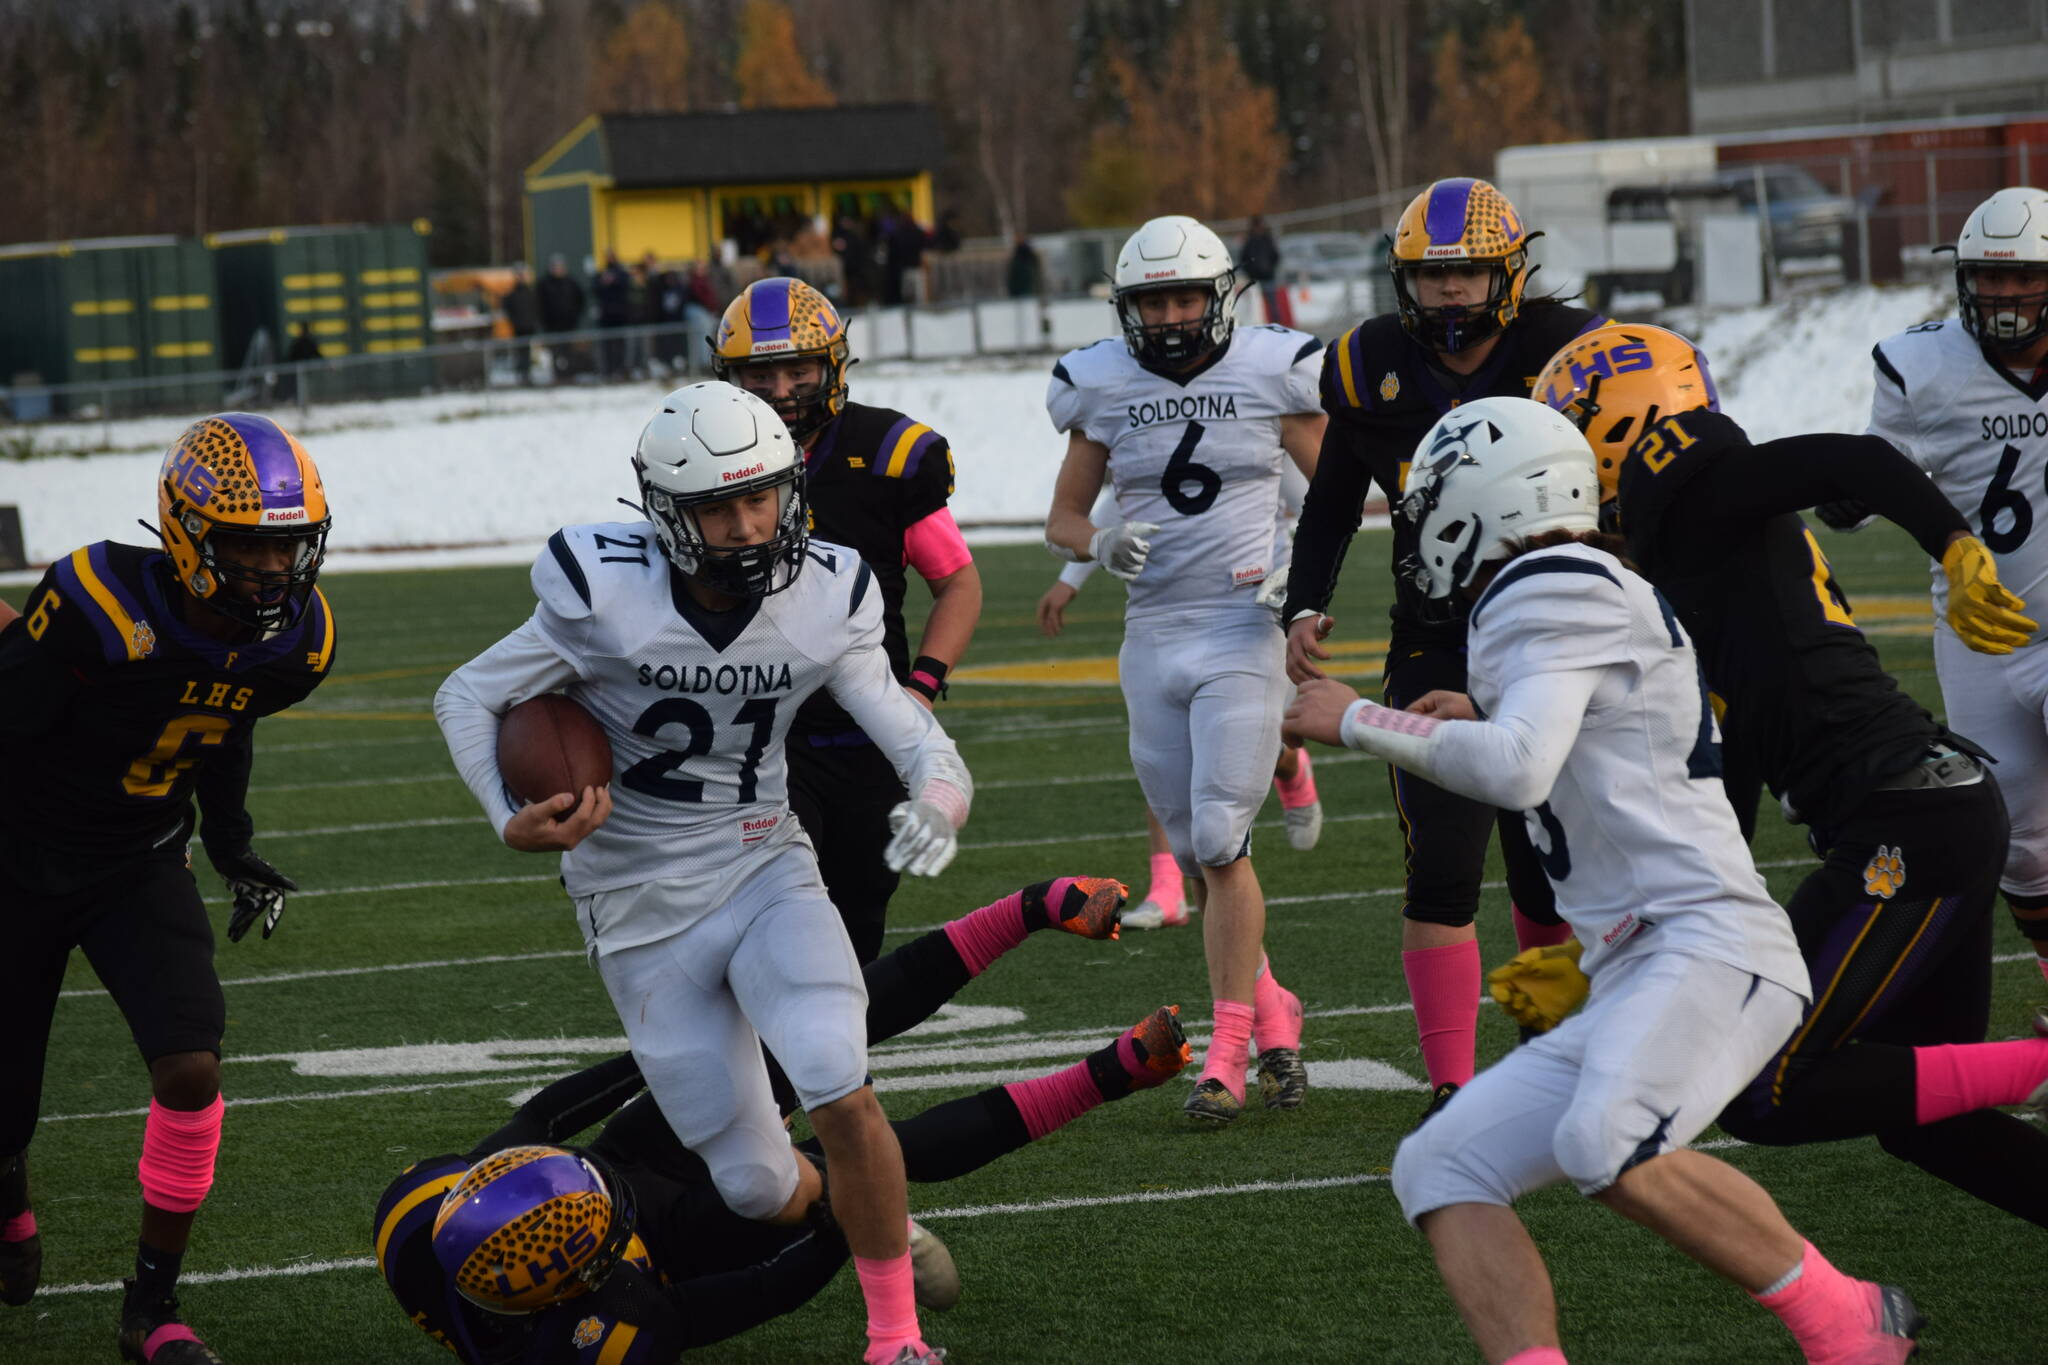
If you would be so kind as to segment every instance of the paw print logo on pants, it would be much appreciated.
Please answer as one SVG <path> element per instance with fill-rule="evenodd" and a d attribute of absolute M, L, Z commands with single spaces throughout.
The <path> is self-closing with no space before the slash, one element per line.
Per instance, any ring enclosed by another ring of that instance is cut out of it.
<path fill-rule="evenodd" d="M 1889 900 L 1902 888 L 1906 878 L 1900 848 L 1881 845 L 1864 870 L 1865 893 L 1880 899 Z"/>

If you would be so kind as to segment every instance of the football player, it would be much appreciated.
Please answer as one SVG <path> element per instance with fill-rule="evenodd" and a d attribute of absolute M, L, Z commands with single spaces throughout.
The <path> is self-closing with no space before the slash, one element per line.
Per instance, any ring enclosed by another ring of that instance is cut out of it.
<path fill-rule="evenodd" d="M 1148 808 L 1149 888 L 1138 909 L 1125 915 L 1125 927 L 1147 929 L 1184 926 L 1189 920 L 1182 873 L 1158 818 Z M 1306 748 L 1283 745 L 1275 770 L 1274 789 L 1280 800 L 1288 843 L 1298 851 L 1310 851 L 1318 844 L 1323 822 L 1323 811 Z M 1036 606 L 1036 618 L 1042 634 L 1055 639 L 1064 631 L 1064 612 L 1100 566 L 1095 560 L 1066 564 Z M 1291 460 L 1283 468 L 1280 541 L 1276 546 L 1276 556 L 1282 554 L 1291 534 L 1308 481 Z M 1088 513 L 1092 524 L 1106 524 L 1116 516 L 1114 488 L 1106 487 Z M 1269 590 L 1277 579 L 1284 590 L 1284 566 L 1268 579 Z"/>
<path fill-rule="evenodd" d="M 157 547 L 96 542 L 54 563 L 0 637 L 0 763 L 15 792 L 0 808 L 0 902 L 10 907 L 12 940 L 0 976 L 0 1025 L 10 1042 L 0 1069 L 0 1300 L 26 1305 L 37 1290 L 42 1246 L 30 1202 L 25 1155 L 36 1123 L 49 1030 L 70 951 L 81 948 L 128 1023 L 151 1079 L 151 1098 L 138 1171 L 144 1202 L 134 1278 L 127 1280 L 117 1347 L 127 1361 L 197 1365 L 221 1359 L 180 1319 L 174 1292 L 194 1219 L 212 1184 L 221 1134 L 220 1053 L 226 1006 L 213 961 L 214 939 L 187 852 L 197 797 L 199 841 L 234 897 L 227 936 L 238 942 L 259 919 L 268 939 L 295 884 L 250 849 L 254 827 L 245 805 L 255 723 L 300 701 L 330 672 L 336 622 L 316 584 L 331 519 L 319 475 L 306 449 L 268 417 L 227 412 L 191 424 L 168 449 L 158 481 Z"/>
<path fill-rule="evenodd" d="M 823 1287 L 846 1260 L 846 1245 L 827 1215 L 803 1226 L 779 1227 L 742 1220 L 720 1201 L 700 1161 L 679 1145 L 649 1098 L 633 1099 L 580 1154 L 588 1168 L 550 1152 L 540 1157 L 568 1177 L 568 1188 L 513 1168 L 535 1161 L 533 1144 L 561 1144 L 632 1097 L 642 1082 L 630 1055 L 608 1060 L 548 1087 L 466 1155 L 429 1158 L 413 1165 L 384 1192 L 375 1217 L 374 1243 L 380 1270 L 409 1318 L 471 1365 L 603 1361 L 624 1365 L 664 1362 L 797 1308 Z M 1057 1129 L 1093 1107 L 1169 1080 L 1185 1066 L 1189 1051 L 1172 1007 L 1160 1009 L 1082 1062 L 1044 1077 L 987 1089 L 894 1124 L 912 1181 L 946 1180 L 962 1175 Z M 923 1021 L 1001 953 L 1038 929 L 1057 928 L 1091 939 L 1114 939 L 1125 889 L 1109 879 L 1061 878 L 1024 889 L 924 936 L 867 967 L 869 1043 L 878 1043 Z M 541 1203 L 560 1199 L 584 1205 L 546 1223 L 532 1274 L 505 1252 L 503 1230 Z M 936 1308 L 948 1303 L 950 1259 L 923 1229 L 912 1229 L 921 1300 Z M 814 1138 L 799 1145 L 811 1160 L 821 1157 Z"/>
<path fill-rule="evenodd" d="M 1537 1248 L 1510 1207 L 1520 1195 L 1563 1179 L 1754 1295 L 1789 1326 L 1810 1362 L 1904 1361 L 1922 1321 L 1903 1292 L 1846 1277 L 1790 1227 L 1769 1196 L 1743 1173 L 1688 1147 L 1797 1026 L 1811 986 L 1789 922 L 1753 866 L 1719 779 L 1716 725 L 1692 647 L 1656 590 L 1618 559 L 1619 542 L 1596 534 L 1600 486 L 1591 449 L 1565 417 L 1530 399 L 1495 397 L 1468 403 L 1441 419 L 1416 452 L 1404 514 L 1416 534 L 1411 581 L 1431 599 L 1467 599 L 1470 693 L 1431 693 L 1415 711 L 1378 706 L 1331 679 L 1304 683 L 1287 724 L 1306 737 L 1358 747 L 1491 807 L 1523 811 L 1562 915 L 1581 941 L 1592 994 L 1584 1010 L 1479 1074 L 1398 1147 L 1391 1179 L 1404 1214 L 1428 1236 L 1448 1290 L 1488 1362 L 1562 1365 L 1552 1287 Z"/>
<path fill-rule="evenodd" d="M 1409 204 L 1398 225 L 1389 262 L 1399 308 L 1354 327 L 1331 344 L 1321 368 L 1321 402 L 1331 420 L 1302 515 L 1285 605 L 1288 676 L 1297 682 L 1324 677 L 1317 663 L 1334 622 L 1326 613 L 1371 483 L 1377 482 L 1389 503 L 1395 565 L 1414 553 L 1416 530 L 1402 510 L 1402 486 L 1417 442 L 1443 414 L 1490 394 L 1526 397 L 1537 369 L 1566 341 L 1605 319 L 1553 299 L 1527 297 L 1529 232 L 1508 200 L 1483 179 L 1438 180 Z M 1474 923 L 1489 833 L 1498 824 L 1520 947 L 1559 943 L 1565 935 L 1517 814 L 1488 809 L 1396 767 L 1389 770 L 1405 854 L 1402 955 L 1434 1110 L 1472 1076 L 1481 967 Z M 1434 689 L 1464 689 L 1465 605 L 1453 597 L 1431 602 L 1398 569 L 1382 700 L 1398 710 Z"/>
<path fill-rule="evenodd" d="M 1229 251 L 1213 231 L 1190 217 L 1152 219 L 1129 239 L 1118 256 L 1113 302 L 1123 334 L 1068 353 L 1055 365 L 1047 402 L 1053 425 L 1069 438 L 1046 526 L 1047 547 L 1068 561 L 1093 560 L 1130 585 L 1119 674 L 1130 718 L 1129 751 L 1148 805 L 1156 813 L 1183 873 L 1206 884 L 1203 936 L 1216 1024 L 1203 1069 L 1184 1112 L 1203 1123 L 1228 1123 L 1243 1107 L 1247 1049 L 1257 1045 L 1261 1093 L 1268 1108 L 1298 1107 L 1308 1082 L 1300 1057 L 1301 1005 L 1277 980 L 1263 954 L 1265 902 L 1250 859 L 1250 828 L 1281 748 L 1279 721 L 1289 693 L 1271 613 L 1255 601 L 1259 586 L 1282 566 L 1286 546 L 1275 537 L 1282 466 L 1290 459 L 1310 471 L 1324 424 L 1313 395 L 1319 342 L 1305 334 L 1276 326 L 1232 327 L 1237 288 Z M 1106 475 L 1113 484 L 1118 522 L 1097 526 L 1089 512 Z"/>
<path fill-rule="evenodd" d="M 648 1086 L 681 1141 L 705 1160 L 721 1198 L 741 1217 L 800 1224 L 820 1195 L 819 1173 L 786 1143 L 756 1038 L 765 1042 L 788 1076 L 835 1170 L 835 1214 L 846 1231 L 867 1303 L 870 1365 L 927 1360 L 912 1301 L 901 1152 L 866 1078 L 861 970 L 787 802 L 783 743 L 798 706 L 824 687 L 884 751 L 913 794 L 889 811 L 885 857 L 892 870 L 935 876 L 954 856 L 972 785 L 953 743 L 889 672 L 875 575 L 851 550 L 809 537 L 800 454 L 776 410 L 745 390 L 714 380 L 673 391 L 639 437 L 634 468 L 648 521 L 563 528 L 536 559 L 534 616 L 443 683 L 434 706 L 459 770 L 511 848 L 561 852 L 564 884 Z M 559 688 L 590 710 L 610 737 L 615 782 L 521 804 L 508 798 L 495 758 L 500 716 L 519 701 Z"/>
<path fill-rule="evenodd" d="M 2048 190 L 2017 186 L 1999 191 L 1971 212 L 1955 247 L 1958 316 L 1921 324 L 1877 344 L 1870 430 L 1903 451 L 1974 524 L 2002 579 L 2023 597 L 2037 597 L 2048 579 L 2048 399 Z M 2001 886 L 2018 927 L 2031 940 L 2043 975 L 2048 978 L 2048 650 L 2027 649 L 1992 658 L 1971 650 L 1947 622 L 1955 588 L 1946 572 L 1933 573 L 1936 668 L 1948 719 L 1995 757 L 2011 816 L 2012 834 Z M 1833 505 L 1823 510 L 1832 525 L 1851 530 L 1865 513 Z"/>
<path fill-rule="evenodd" d="M 1886 1149 L 2008 1210 L 2048 1227 L 2048 1192 L 2034 1176 L 2048 1161 L 2048 1134 L 1988 1106 L 2019 1103 L 2048 1082 L 2048 1037 L 1986 1045 L 1991 991 L 1990 921 L 2008 834 L 2004 804 L 1976 746 L 1937 723 L 1884 670 L 1798 510 L 1851 494 L 1904 528 L 1949 572 L 1949 626 L 1971 648 L 2007 652 L 2034 631 L 1963 518 L 1910 461 L 1875 436 L 1808 435 L 1753 445 L 1720 407 L 1705 357 L 1680 335 L 1652 326 L 1608 325 L 1571 342 L 1540 374 L 1534 392 L 1585 431 L 1599 464 L 1602 494 L 1638 570 L 1658 588 L 1697 647 L 1733 764 L 1760 774 L 1824 859 L 1785 905 L 1814 981 L 1827 983 L 1821 1003 L 1721 1119 L 1744 1141 L 1786 1143 L 1875 1134 Z"/>
<path fill-rule="evenodd" d="M 728 305 L 714 340 L 713 373 L 771 403 L 802 450 L 812 534 L 851 549 L 871 568 L 881 604 L 884 652 L 894 677 L 927 709 L 943 695 L 946 675 L 965 653 L 979 618 L 982 596 L 979 572 L 947 505 L 955 481 L 952 451 L 943 435 L 901 413 L 848 401 L 849 348 L 846 325 L 828 299 L 803 281 L 781 277 L 755 281 Z M 889 808 L 906 797 L 890 761 L 832 697 L 821 690 L 804 703 L 792 724 L 789 761 L 790 805 L 815 848 L 824 885 L 847 926 L 859 962 L 872 961 L 881 950 L 887 907 L 900 878 L 881 859 Z M 910 653 L 903 613 L 908 570 L 915 570 L 931 591 L 932 604 L 915 658 Z"/>

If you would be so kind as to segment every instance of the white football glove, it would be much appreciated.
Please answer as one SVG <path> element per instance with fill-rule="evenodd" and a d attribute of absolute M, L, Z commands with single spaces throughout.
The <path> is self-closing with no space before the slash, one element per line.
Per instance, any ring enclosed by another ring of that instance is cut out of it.
<path fill-rule="evenodd" d="M 1160 529 L 1158 524 L 1134 521 L 1098 529 L 1090 540 L 1090 557 L 1101 564 L 1111 574 L 1127 582 L 1137 578 L 1146 564 L 1151 548 L 1148 536 Z"/>
<path fill-rule="evenodd" d="M 1285 606 L 1290 568 L 1284 566 L 1267 577 L 1254 599 L 1256 605 L 1268 608 L 1278 614 Z"/>
<path fill-rule="evenodd" d="M 917 876 L 935 876 L 951 862 L 957 851 L 957 836 L 952 822 L 940 807 L 928 801 L 912 800 L 900 803 L 890 811 L 889 821 L 893 836 L 884 853 L 885 861 L 890 870 Z"/>

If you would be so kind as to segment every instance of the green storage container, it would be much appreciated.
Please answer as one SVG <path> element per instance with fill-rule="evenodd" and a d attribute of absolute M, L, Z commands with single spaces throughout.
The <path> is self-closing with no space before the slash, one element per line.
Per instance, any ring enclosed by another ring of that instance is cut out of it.
<path fill-rule="evenodd" d="M 274 228 L 215 234 L 208 238 L 222 305 L 222 332 L 231 367 L 247 364 L 257 334 L 268 335 L 272 360 L 283 359 L 301 325 L 309 330 L 324 359 L 417 352 L 430 335 L 423 223 L 411 226 L 349 226 Z M 392 364 L 352 365 L 308 374 L 308 396 L 317 400 L 416 392 L 428 383 L 425 359 L 414 356 Z"/>
<path fill-rule="evenodd" d="M 88 384 L 200 373 L 219 369 L 219 325 L 209 260 L 198 242 L 168 236 L 81 240 L 0 248 L 0 294 L 9 304 L 0 314 L 0 382 L 11 383 L 18 375 L 35 374 L 46 384 Z M 94 409 L 129 412 L 215 406 L 219 390 L 213 383 L 167 384 L 64 394 L 57 400 L 57 410 L 73 413 Z"/>

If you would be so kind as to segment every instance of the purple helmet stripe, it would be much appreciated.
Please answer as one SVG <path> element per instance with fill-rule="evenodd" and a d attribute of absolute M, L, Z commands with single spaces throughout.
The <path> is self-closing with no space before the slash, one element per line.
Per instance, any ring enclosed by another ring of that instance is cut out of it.
<path fill-rule="evenodd" d="M 51 573 L 66 600 L 86 604 L 85 617 L 92 622 L 101 640 L 103 651 L 110 662 L 124 662 L 128 656 L 127 648 L 110 618 L 100 611 L 75 572 L 68 556 L 53 563 Z M 103 573 L 104 559 L 95 565 L 95 571 L 102 573 L 102 584 L 107 581 Z M 96 545 L 93 550 L 102 549 Z"/>
<path fill-rule="evenodd" d="M 790 278 L 778 277 L 767 281 L 750 295 L 749 320 L 753 330 L 753 340 L 772 339 L 778 333 L 786 337 L 791 329 L 791 315 Z"/>
<path fill-rule="evenodd" d="M 248 451 L 263 505 L 268 508 L 301 506 L 304 500 L 304 486 L 296 454 L 288 437 L 269 419 L 244 413 L 233 413 L 222 418 L 242 439 Z"/>
<path fill-rule="evenodd" d="M 1425 215 L 1424 230 L 1429 245 L 1447 245 L 1461 242 L 1465 233 L 1469 200 L 1475 181 L 1469 178 L 1440 180 L 1432 188 Z"/>

